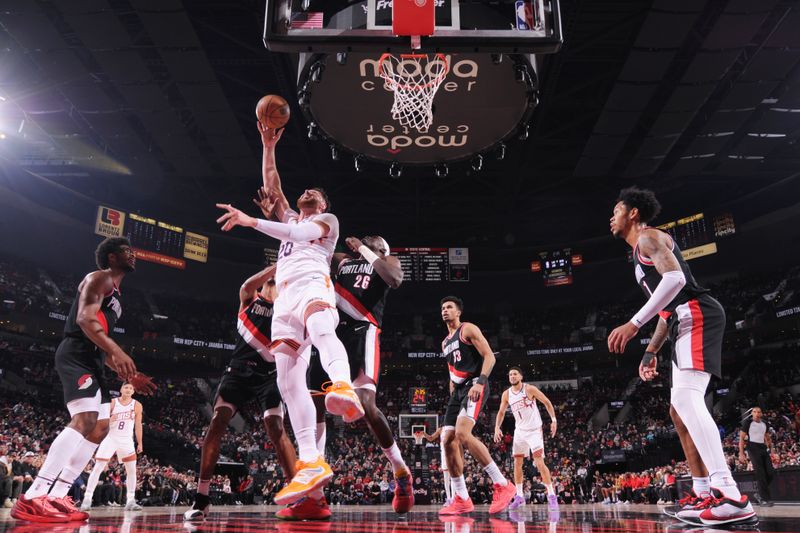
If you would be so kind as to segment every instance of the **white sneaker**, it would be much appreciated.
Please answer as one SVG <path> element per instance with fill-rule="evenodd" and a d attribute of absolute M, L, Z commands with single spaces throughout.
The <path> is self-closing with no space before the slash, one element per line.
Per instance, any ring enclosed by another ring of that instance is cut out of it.
<path fill-rule="evenodd" d="M 205 507 L 201 508 L 195 508 L 194 505 L 188 510 L 184 514 L 184 520 L 191 522 L 200 521 L 204 521 L 207 516 L 211 506 L 210 504 Z"/>
<path fill-rule="evenodd" d="M 706 525 L 720 525 L 748 523 L 754 523 L 758 521 L 756 514 L 746 495 L 741 495 L 738 500 L 724 496 L 714 500 L 712 504 L 702 512 L 699 516 L 700 521 Z"/>
<path fill-rule="evenodd" d="M 92 502 L 91 498 L 85 498 L 82 502 L 80 507 L 80 511 L 86 512 L 90 510 L 92 506 Z"/>
<path fill-rule="evenodd" d="M 138 504 L 135 500 L 131 500 L 126 503 L 125 508 L 126 511 L 140 511 L 144 508 L 142 506 Z"/>

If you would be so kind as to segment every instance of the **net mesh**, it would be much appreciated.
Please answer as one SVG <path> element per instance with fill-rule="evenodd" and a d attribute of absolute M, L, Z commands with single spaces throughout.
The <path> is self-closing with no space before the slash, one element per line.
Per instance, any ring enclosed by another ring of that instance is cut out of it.
<path fill-rule="evenodd" d="M 414 440 L 416 445 L 422 445 L 424 436 L 424 432 L 420 431 L 417 431 L 413 433 Z"/>
<path fill-rule="evenodd" d="M 394 92 L 394 99 L 391 111 L 392 117 L 402 125 L 425 133 L 433 121 L 433 104 L 434 98 L 448 71 L 448 63 L 445 54 L 402 54 L 398 56 L 383 54 L 380 63 L 380 75 L 385 81 L 385 86 Z"/>

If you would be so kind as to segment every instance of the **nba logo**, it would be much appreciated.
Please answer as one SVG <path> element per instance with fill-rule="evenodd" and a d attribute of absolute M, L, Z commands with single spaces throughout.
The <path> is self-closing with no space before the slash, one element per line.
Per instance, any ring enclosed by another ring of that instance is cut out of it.
<path fill-rule="evenodd" d="M 119 211 L 103 207 L 101 213 L 101 220 L 102 222 L 116 227 L 120 225 L 121 221 L 121 214 Z"/>
<path fill-rule="evenodd" d="M 533 8 L 530 1 L 522 0 L 517 0 L 515 4 L 517 27 L 518 30 L 531 30 L 533 26 Z"/>

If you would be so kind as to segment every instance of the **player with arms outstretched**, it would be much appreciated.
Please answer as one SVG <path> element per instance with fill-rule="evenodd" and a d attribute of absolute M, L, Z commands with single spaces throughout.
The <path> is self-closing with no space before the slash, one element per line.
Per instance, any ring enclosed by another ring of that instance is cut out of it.
<path fill-rule="evenodd" d="M 507 480 L 491 457 L 486 446 L 472 434 L 480 412 L 488 399 L 488 378 L 495 363 L 495 356 L 480 329 L 474 324 L 460 321 L 464 303 L 458 297 L 450 296 L 441 299 L 441 316 L 448 329 L 448 334 L 442 343 L 442 350 L 447 359 L 451 395 L 446 409 L 443 429 L 447 462 L 455 493 L 452 503 L 442 508 L 439 513 L 445 515 L 455 515 L 474 511 L 474 505 L 468 493 L 463 473 L 463 449 L 468 450 L 494 482 L 493 500 L 489 510 L 491 515 L 504 510 L 516 493 L 515 485 Z"/>
<path fill-rule="evenodd" d="M 348 356 L 342 343 L 335 334 L 339 319 L 330 271 L 332 257 L 339 234 L 338 218 L 329 212 L 330 202 L 323 190 L 318 188 L 306 189 L 297 201 L 297 212 L 289 208 L 289 203 L 282 191 L 275 159 L 275 146 L 282 133 L 267 129 L 258 122 L 264 148 L 262 169 L 265 191 L 275 204 L 269 208 L 277 221 L 255 219 L 228 204 L 216 204 L 227 212 L 217 220 L 225 232 L 238 225 L 253 228 L 280 241 L 276 278 L 277 291 L 272 326 L 273 343 L 270 349 L 275 354 L 278 384 L 286 405 L 298 445 L 299 462 L 295 476 L 274 498 L 277 504 L 290 504 L 328 483 L 333 473 L 317 449 L 315 408 L 307 386 L 308 348 L 309 341 L 319 350 L 321 363 L 333 382 L 324 400 L 328 411 L 350 423 L 364 416 L 364 409 L 352 386 Z"/>
<path fill-rule="evenodd" d="M 231 419 L 250 401 L 254 401 L 262 417 L 267 434 L 275 448 L 279 464 L 287 480 L 292 478 L 295 472 L 296 453 L 284 429 L 283 415 L 284 409 L 276 378 L 277 371 L 273 356 L 269 351 L 274 302 L 276 295 L 274 276 L 276 269 L 275 265 L 267 267 L 247 279 L 239 289 L 240 304 L 237 319 L 237 341 L 228 364 L 219 383 L 214 402 L 214 413 L 203 440 L 197 492 L 192 507 L 183 514 L 186 521 L 203 521 L 208 514 L 210 507 L 209 488 L 219 458 L 221 441 Z"/>
<path fill-rule="evenodd" d="M 551 419 L 550 430 L 551 438 L 555 436 L 557 429 L 557 422 L 553 405 L 544 393 L 537 387 L 524 382 L 522 371 L 519 367 L 512 367 L 508 374 L 510 387 L 503 392 L 496 420 L 494 435 L 494 442 L 499 443 L 503 435 L 501 427 L 506 411 L 510 407 L 515 420 L 515 428 L 512 447 L 514 462 L 514 480 L 517 492 L 508 509 L 514 510 L 525 504 L 523 489 L 523 460 L 532 454 L 537 469 L 541 476 L 547 492 L 549 509 L 553 511 L 558 510 L 558 499 L 554 489 L 550 472 L 544 460 L 544 446 L 541 415 L 536 404 L 537 400 L 544 405 Z"/>
<path fill-rule="evenodd" d="M 720 377 L 722 340 L 726 322 L 722 305 L 696 282 L 680 250 L 668 233 L 648 226 L 662 208 L 652 191 L 632 187 L 621 191 L 610 221 L 610 230 L 615 237 L 622 239 L 633 249 L 635 275 L 648 300 L 629 322 L 614 329 L 608 337 L 608 346 L 611 353 L 623 353 L 628 342 L 637 335 L 641 327 L 658 315 L 658 323 L 639 367 L 639 375 L 645 382 L 657 377 L 657 354 L 667 337 L 672 340 L 671 374 L 672 379 L 670 412 L 692 473 L 695 497 L 691 505 L 685 504 L 676 516 L 682 521 L 693 524 L 718 525 L 750 522 L 758 520 L 747 496 L 741 495 L 728 467 L 717 426 L 705 403 L 705 393 L 712 375 Z"/>
<path fill-rule="evenodd" d="M 136 258 L 128 240 L 123 238 L 106 238 L 97 248 L 95 254 L 98 270 L 87 275 L 81 282 L 66 321 L 63 339 L 56 350 L 55 367 L 62 383 L 65 403 L 72 419 L 54 440 L 35 480 L 25 494 L 20 496 L 11 511 L 11 516 L 17 519 L 39 522 L 62 522 L 87 520 L 90 515 L 77 509 L 67 494 L 74 481 L 84 469 L 108 432 L 109 406 L 110 398 L 104 367 L 109 365 L 122 379 L 132 380 L 145 395 L 155 389 L 149 378 L 138 373 L 133 361 L 109 335 L 122 312 L 120 285 L 126 274 L 135 271 Z"/>
<path fill-rule="evenodd" d="M 87 511 L 91 508 L 94 491 L 96 487 L 100 476 L 107 466 L 112 457 L 116 454 L 118 461 L 124 465 L 126 476 L 126 501 L 125 510 L 132 510 L 137 511 L 143 508 L 135 502 L 135 494 L 137 483 L 137 454 L 143 453 L 143 443 L 142 404 L 133 398 L 135 390 L 132 384 L 124 383 L 120 389 L 120 397 L 110 400 L 110 414 L 109 433 L 100 445 L 95 455 L 95 463 L 88 480 L 87 486 L 81 506 L 81 511 Z M 134 448 L 134 430 L 138 445 Z"/>

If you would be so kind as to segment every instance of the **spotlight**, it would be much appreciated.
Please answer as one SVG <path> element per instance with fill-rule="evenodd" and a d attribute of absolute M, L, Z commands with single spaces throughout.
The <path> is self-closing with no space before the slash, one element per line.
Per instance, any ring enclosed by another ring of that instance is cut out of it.
<path fill-rule="evenodd" d="M 357 173 L 358 172 L 362 172 L 364 169 L 364 159 L 362 155 L 356 155 L 354 158 L 354 167 Z"/>
<path fill-rule="evenodd" d="M 298 94 L 298 104 L 299 104 L 301 108 L 307 109 L 310 105 L 310 96 L 308 92 L 302 91 Z"/>
<path fill-rule="evenodd" d="M 332 144 L 330 146 L 330 155 L 332 160 L 334 161 L 338 161 L 339 159 L 339 151 L 337 146 Z"/>
<path fill-rule="evenodd" d="M 308 127 L 307 130 L 308 135 L 308 139 L 314 141 L 319 140 L 319 128 L 315 122 L 311 122 Z"/>
<path fill-rule="evenodd" d="M 302 0 L 301 5 L 302 12 L 303 11 L 308 11 L 310 7 L 311 3 L 311 0 Z"/>
<path fill-rule="evenodd" d="M 520 83 L 524 83 L 531 86 L 531 79 L 527 69 L 521 65 L 516 67 L 515 72 L 515 77 L 516 81 Z"/>
<path fill-rule="evenodd" d="M 503 60 L 503 54 L 491 54 L 491 58 L 493 63 L 497 65 L 501 64 Z"/>
<path fill-rule="evenodd" d="M 476 172 L 480 172 L 482 168 L 484 160 L 483 155 L 479 154 L 473 158 L 471 166 L 472 166 L 472 169 Z"/>
<path fill-rule="evenodd" d="M 438 178 L 445 178 L 448 176 L 449 172 L 449 168 L 447 164 L 440 164 L 435 167 L 435 173 Z"/>
<path fill-rule="evenodd" d="M 393 162 L 389 169 L 389 174 L 391 178 L 395 179 L 399 179 L 402 175 L 403 168 L 399 163 Z"/>
<path fill-rule="evenodd" d="M 522 141 L 526 141 L 528 139 L 529 135 L 529 130 L 530 126 L 528 124 L 524 125 L 520 132 L 519 136 L 518 134 L 518 139 Z"/>
<path fill-rule="evenodd" d="M 336 60 L 339 65 L 345 65 L 347 62 L 348 57 L 348 53 L 346 52 L 341 52 L 336 54 Z"/>
<path fill-rule="evenodd" d="M 312 66 L 311 71 L 310 78 L 313 82 L 318 83 L 321 81 L 322 75 L 324 71 L 324 66 L 321 62 L 317 62 Z"/>
<path fill-rule="evenodd" d="M 501 161 L 505 158 L 506 152 L 506 146 L 504 143 L 500 143 L 497 147 L 496 152 L 496 159 Z"/>

